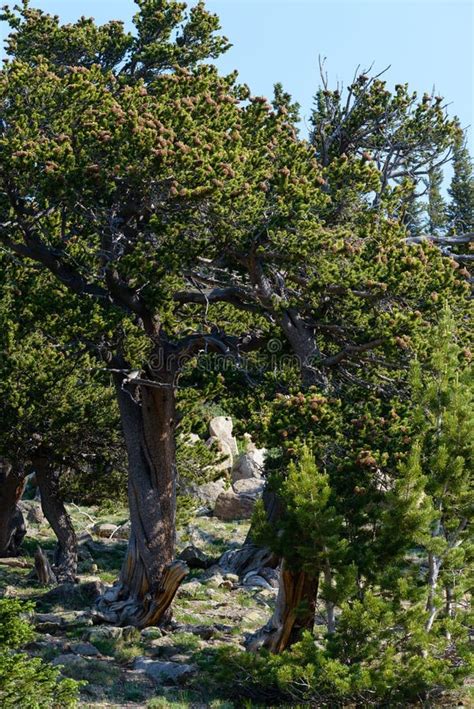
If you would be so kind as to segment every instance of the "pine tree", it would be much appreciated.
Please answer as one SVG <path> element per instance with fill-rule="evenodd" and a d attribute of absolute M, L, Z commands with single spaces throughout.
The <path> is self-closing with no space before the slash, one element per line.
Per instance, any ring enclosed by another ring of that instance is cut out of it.
<path fill-rule="evenodd" d="M 35 633 L 29 622 L 25 619 L 25 615 L 31 612 L 33 605 L 13 599 L 6 598 L 0 600 L 0 705 L 5 709 L 30 709 L 71 708 L 77 706 L 78 683 L 71 679 L 62 679 L 58 668 L 52 666 L 38 658 L 30 658 L 25 652 L 18 652 L 22 645 L 34 639 Z"/>
<path fill-rule="evenodd" d="M 428 233 L 435 236 L 443 233 L 447 225 L 447 214 L 445 201 L 441 193 L 441 189 L 443 182 L 443 173 L 441 167 L 431 167 L 428 174 L 428 194 L 427 215 L 428 219 L 426 228 Z"/>
<path fill-rule="evenodd" d="M 416 370 L 414 376 L 414 392 L 420 431 L 420 444 L 417 456 L 426 478 L 425 492 L 431 502 L 433 517 L 430 527 L 430 537 L 425 545 L 428 569 L 427 575 L 426 630 L 431 631 L 437 618 L 441 614 L 447 627 L 462 611 L 469 586 L 469 570 L 472 565 L 473 548 L 468 530 L 474 504 L 471 480 L 474 452 L 474 382 L 471 368 L 465 358 L 469 356 L 456 341 L 456 324 L 449 309 L 445 308 L 434 338 L 428 371 Z"/>
<path fill-rule="evenodd" d="M 451 198 L 448 210 L 451 228 L 454 233 L 459 234 L 474 231 L 474 171 L 471 157 L 466 145 L 465 136 L 461 134 L 456 143 L 454 151 L 453 164 L 454 173 L 452 179 L 450 187 L 448 191 Z"/>

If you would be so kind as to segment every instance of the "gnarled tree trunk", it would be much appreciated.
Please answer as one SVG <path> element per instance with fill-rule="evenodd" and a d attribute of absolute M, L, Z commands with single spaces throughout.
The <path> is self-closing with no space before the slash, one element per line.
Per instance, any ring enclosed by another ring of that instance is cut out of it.
<path fill-rule="evenodd" d="M 22 541 L 26 533 L 26 527 L 22 513 L 18 505 L 24 490 L 25 482 L 25 477 L 23 469 L 17 469 L 4 460 L 0 460 L 0 556 L 15 556 L 18 552 Z"/>
<path fill-rule="evenodd" d="M 168 618 L 168 609 L 181 582 L 189 570 L 184 563 L 175 561 L 176 474 L 174 429 L 176 418 L 174 386 L 169 376 L 152 386 L 141 385 L 139 400 L 136 386 L 125 384 L 120 377 L 116 383 L 122 423 L 128 454 L 129 477 L 128 482 L 128 491 L 131 525 L 131 533 L 126 556 L 118 582 L 98 600 L 98 612 L 108 621 L 120 625 L 133 625 L 140 628 L 154 625 Z"/>
<path fill-rule="evenodd" d="M 263 647 L 274 653 L 279 653 L 301 638 L 303 630 L 313 631 L 316 601 L 318 589 L 319 574 L 312 576 L 304 571 L 292 571 L 283 559 L 280 570 L 280 583 L 276 605 L 273 615 L 263 628 L 250 637 L 246 644 L 248 650 L 255 651 Z"/>
<path fill-rule="evenodd" d="M 32 462 L 36 473 L 36 479 L 40 492 L 42 510 L 57 538 L 57 545 L 54 556 L 53 565 L 54 573 L 58 581 L 62 583 L 75 581 L 77 572 L 77 539 L 71 519 L 65 507 L 59 488 L 59 474 L 50 463 L 46 457 L 38 457 Z"/>

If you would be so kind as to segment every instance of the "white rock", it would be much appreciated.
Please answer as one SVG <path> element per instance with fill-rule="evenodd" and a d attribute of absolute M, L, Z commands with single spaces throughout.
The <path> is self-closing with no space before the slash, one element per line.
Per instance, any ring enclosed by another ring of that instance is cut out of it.
<path fill-rule="evenodd" d="M 233 424 L 231 417 L 219 416 L 214 418 L 210 421 L 209 428 L 210 436 L 218 439 L 226 443 L 230 446 L 233 457 L 238 455 L 238 449 L 236 439 L 232 436 Z"/>

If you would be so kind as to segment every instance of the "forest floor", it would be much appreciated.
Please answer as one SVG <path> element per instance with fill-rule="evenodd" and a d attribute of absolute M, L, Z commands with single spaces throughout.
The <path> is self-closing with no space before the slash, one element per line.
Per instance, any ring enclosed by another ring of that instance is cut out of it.
<path fill-rule="evenodd" d="M 80 708 L 85 709 L 120 709 L 142 707 L 146 709 L 241 709 L 259 706 L 269 708 L 270 704 L 258 704 L 236 697 L 232 676 L 223 677 L 222 670 L 216 678 L 217 652 L 224 646 L 242 648 L 246 635 L 261 627 L 271 615 L 277 590 L 241 585 L 237 577 L 214 565 L 205 570 L 193 570 L 182 585 L 173 603 L 173 622 L 167 629 L 150 628 L 140 632 L 133 628 L 121 629 L 94 623 L 93 609 L 94 601 L 87 594 L 88 588 L 96 593 L 99 584 L 110 584 L 117 578 L 127 543 L 125 539 L 117 539 L 120 529 L 110 538 L 94 533 L 93 526 L 108 523 L 112 530 L 127 522 L 127 509 L 118 507 L 112 512 L 92 507 L 68 506 L 80 543 L 78 592 L 62 594 L 53 588 L 41 586 L 32 578 L 33 556 L 38 545 L 48 552 L 55 547 L 55 538 L 47 522 L 41 519 L 38 502 L 27 501 L 30 519 L 38 517 L 37 521 L 28 521 L 28 532 L 19 561 L 23 566 L 7 566 L 0 562 L 0 595 L 34 600 L 36 604 L 34 620 L 38 636 L 27 648 L 28 653 L 61 666 L 62 675 L 84 682 L 80 692 Z M 248 530 L 248 521 L 223 522 L 213 517 L 198 516 L 182 524 L 178 531 L 178 552 L 191 544 L 216 561 L 224 551 L 242 546 Z M 444 697 L 437 707 L 474 707 L 472 686 L 466 686 L 464 691 Z M 315 632 L 323 632 L 325 626 L 316 624 Z"/>
<path fill-rule="evenodd" d="M 93 605 L 87 595 L 73 594 L 57 597 L 51 588 L 41 586 L 31 578 L 34 552 L 39 544 L 46 551 L 54 549 L 55 539 L 49 524 L 27 522 L 28 532 L 23 545 L 22 567 L 0 566 L 0 595 L 34 600 L 36 604 L 35 626 L 38 632 L 37 640 L 27 647 L 29 653 L 61 666 L 63 675 L 85 682 L 81 690 L 81 707 L 144 707 L 151 709 L 162 707 L 211 707 L 216 709 L 253 706 L 248 702 L 222 700 L 212 672 L 213 660 L 219 647 L 242 643 L 246 635 L 264 624 L 272 612 L 276 590 L 240 586 L 237 578 L 214 566 L 206 570 L 193 570 L 182 585 L 173 604 L 173 623 L 169 630 L 147 629 L 141 633 L 131 628 L 119 629 L 93 624 L 90 612 Z M 91 529 L 97 523 L 123 524 L 127 518 L 126 509 L 115 509 L 113 513 L 94 508 L 68 506 L 80 540 L 79 588 L 87 588 L 99 582 L 112 583 L 117 577 L 127 544 L 126 540 L 98 537 Z M 191 544 L 216 560 L 225 550 L 241 547 L 249 527 L 248 521 L 223 522 L 214 518 L 203 516 L 194 518 L 178 530 L 178 551 Z M 40 503 L 28 502 L 30 508 Z"/>

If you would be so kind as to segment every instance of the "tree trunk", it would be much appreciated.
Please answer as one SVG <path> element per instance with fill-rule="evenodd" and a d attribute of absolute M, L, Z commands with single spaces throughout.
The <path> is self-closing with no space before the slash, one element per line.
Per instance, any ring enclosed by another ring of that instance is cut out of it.
<path fill-rule="evenodd" d="M 315 610 L 318 588 L 319 574 L 312 576 L 303 571 L 294 571 L 289 569 L 284 559 L 281 565 L 279 590 L 275 609 L 272 616 L 265 626 L 255 633 L 246 643 L 247 650 L 256 651 L 263 647 L 274 653 L 279 653 L 299 640 L 304 630 L 313 631 Z"/>
<path fill-rule="evenodd" d="M 120 625 L 133 625 L 140 628 L 154 625 L 168 618 L 168 609 L 181 582 L 189 570 L 184 563 L 175 561 L 176 472 L 174 432 L 176 419 L 174 387 L 168 376 L 154 386 L 140 386 L 140 401 L 137 387 L 123 382 L 121 377 L 116 378 L 116 388 L 118 396 L 122 423 L 128 454 L 128 491 L 131 525 L 131 531 L 127 553 L 118 582 L 98 600 L 99 613 L 108 621 Z"/>
<path fill-rule="evenodd" d="M 41 497 L 41 506 L 44 514 L 58 539 L 53 562 L 54 573 L 59 583 L 76 582 L 78 552 L 76 535 L 69 515 L 65 507 L 59 488 L 59 473 L 55 471 L 46 458 L 37 458 L 32 462 L 36 473 L 36 478 Z"/>
<path fill-rule="evenodd" d="M 14 556 L 17 554 L 22 541 L 26 533 L 26 527 L 22 513 L 18 505 L 24 490 L 25 482 L 25 478 L 24 471 L 15 469 L 6 461 L 2 460 L 0 462 L 0 556 Z"/>

